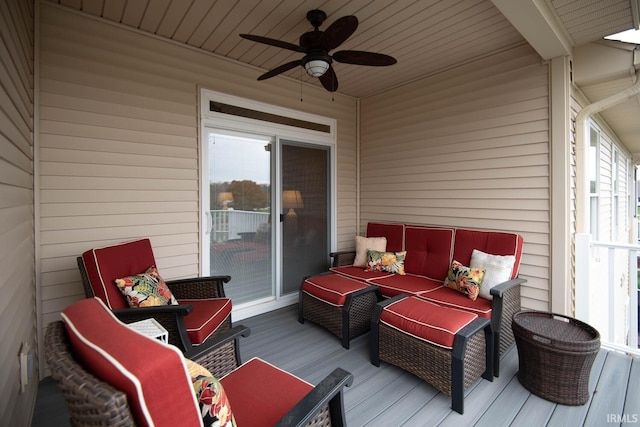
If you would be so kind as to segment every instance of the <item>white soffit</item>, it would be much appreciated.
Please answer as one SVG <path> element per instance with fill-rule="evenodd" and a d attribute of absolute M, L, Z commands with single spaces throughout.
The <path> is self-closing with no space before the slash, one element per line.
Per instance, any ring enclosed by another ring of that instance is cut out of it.
<path fill-rule="evenodd" d="M 548 60 L 557 57 L 571 55 L 572 51 L 572 46 L 562 27 L 558 24 L 555 17 L 543 0 L 492 0 L 493 3 L 538 53 L 543 59 Z"/>

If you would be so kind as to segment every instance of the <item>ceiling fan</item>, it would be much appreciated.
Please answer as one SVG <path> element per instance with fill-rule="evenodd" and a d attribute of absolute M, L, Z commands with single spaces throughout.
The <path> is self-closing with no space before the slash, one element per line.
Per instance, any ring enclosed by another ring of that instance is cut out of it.
<path fill-rule="evenodd" d="M 390 56 L 378 53 L 353 50 L 344 50 L 336 52 L 330 55 L 329 51 L 335 49 L 350 37 L 358 27 L 358 19 L 354 16 L 345 16 L 335 21 L 324 31 L 318 30 L 327 17 L 326 13 L 320 10 L 312 10 L 307 13 L 307 19 L 315 29 L 305 33 L 300 37 L 299 45 L 266 37 L 248 34 L 240 34 L 241 38 L 305 54 L 303 58 L 283 64 L 259 76 L 257 80 L 264 80 L 285 72 L 299 65 L 305 68 L 308 74 L 313 77 L 318 77 L 324 88 L 332 93 L 338 89 L 337 77 L 331 65 L 333 61 L 349 64 L 373 66 L 388 66 L 397 63 L 396 59 Z"/>

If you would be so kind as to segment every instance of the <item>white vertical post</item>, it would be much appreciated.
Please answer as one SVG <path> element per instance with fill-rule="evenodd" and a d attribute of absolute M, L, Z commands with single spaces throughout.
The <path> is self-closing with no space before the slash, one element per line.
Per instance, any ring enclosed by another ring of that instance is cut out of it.
<path fill-rule="evenodd" d="M 636 349 L 638 345 L 638 282 L 637 271 L 638 255 L 636 250 L 629 250 L 629 292 L 630 306 L 628 311 L 629 315 L 628 320 L 629 327 L 628 338 L 629 347 Z"/>
<path fill-rule="evenodd" d="M 590 254 L 591 250 L 591 235 L 584 233 L 575 233 L 575 287 L 575 317 L 587 323 L 591 320 L 590 297 L 592 293 L 592 285 L 590 280 L 591 260 Z"/>

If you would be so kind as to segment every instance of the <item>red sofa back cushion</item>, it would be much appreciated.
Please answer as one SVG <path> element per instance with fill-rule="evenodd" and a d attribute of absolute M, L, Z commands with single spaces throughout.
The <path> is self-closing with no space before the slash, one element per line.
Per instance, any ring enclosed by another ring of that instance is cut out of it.
<path fill-rule="evenodd" d="M 474 249 L 493 255 L 511 255 L 515 256 L 515 261 L 512 273 L 511 278 L 517 277 L 523 249 L 523 238 L 519 234 L 503 232 L 488 231 L 465 229 L 456 229 L 454 246 L 453 259 L 467 266 L 470 264 L 471 256 Z"/>
<path fill-rule="evenodd" d="M 405 265 L 405 273 L 421 275 L 439 281 L 443 281 L 447 275 L 450 265 L 453 245 L 454 229 L 450 228 L 405 225 L 405 248 L 406 252 Z"/>
<path fill-rule="evenodd" d="M 386 237 L 387 241 L 386 251 L 393 252 L 398 252 L 404 250 L 404 224 L 390 223 L 381 223 L 369 222 L 367 225 L 367 237 Z"/>
<path fill-rule="evenodd" d="M 115 279 L 143 273 L 152 265 L 156 265 L 149 238 L 135 241 L 101 248 L 92 249 L 84 252 L 82 256 L 87 272 L 89 280 L 95 296 L 100 298 L 113 310 L 129 307 L 125 298 L 115 284 Z"/>
<path fill-rule="evenodd" d="M 192 384 L 180 351 L 176 348 L 140 334 L 127 327 L 117 319 L 101 300 L 94 298 L 79 301 L 66 308 L 62 314 L 75 357 L 93 375 L 127 394 L 127 399 L 137 425 L 154 425 L 158 427 L 196 426 L 202 423 Z"/>

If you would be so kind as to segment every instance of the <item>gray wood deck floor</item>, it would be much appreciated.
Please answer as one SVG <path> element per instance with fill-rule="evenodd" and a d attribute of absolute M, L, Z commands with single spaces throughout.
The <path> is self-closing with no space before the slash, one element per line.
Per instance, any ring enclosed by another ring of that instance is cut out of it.
<path fill-rule="evenodd" d="M 544 400 L 528 392 L 517 380 L 518 358 L 515 347 L 505 355 L 501 365 L 501 376 L 493 381 L 479 380 L 470 387 L 466 394 L 464 416 L 450 410 L 450 399 L 426 383 L 396 367 L 383 363 L 378 369 L 369 362 L 369 334 L 352 340 L 350 349 L 345 351 L 337 338 L 313 323 L 298 324 L 295 306 L 238 322 L 251 328 L 251 336 L 241 341 L 241 353 L 244 361 L 254 357 L 260 357 L 315 384 L 336 367 L 341 367 L 355 375 L 354 384 L 345 390 L 344 400 L 348 425 L 352 427 L 367 426 L 578 426 L 607 426 L 640 424 L 640 360 L 601 349 L 592 369 L 590 382 L 591 400 L 584 406 L 563 406 Z M 61 422 L 66 416 L 53 385 L 45 380 L 40 390 L 33 425 L 37 427 L 69 425 Z M 56 407 L 57 418 L 50 412 L 52 405 Z M 39 413 L 38 408 L 45 408 L 46 413 Z"/>

